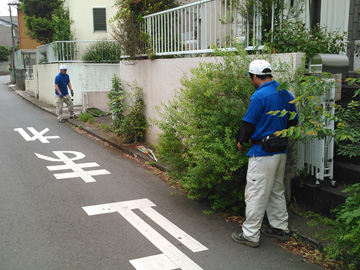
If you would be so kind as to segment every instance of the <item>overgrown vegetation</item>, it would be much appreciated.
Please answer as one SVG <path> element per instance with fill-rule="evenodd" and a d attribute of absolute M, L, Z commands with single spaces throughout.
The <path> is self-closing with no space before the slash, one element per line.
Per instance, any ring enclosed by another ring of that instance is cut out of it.
<path fill-rule="evenodd" d="M 190 198 L 208 200 L 214 210 L 221 210 L 230 209 L 234 211 L 242 211 L 243 201 L 243 190 L 247 160 L 246 154 L 239 152 L 236 147 L 235 135 L 248 106 L 251 95 L 255 89 L 245 77 L 250 61 L 245 51 L 241 50 L 237 52 L 221 53 L 218 61 L 210 63 L 201 63 L 198 68 L 193 68 L 190 75 L 182 79 L 182 87 L 177 93 L 176 98 L 167 105 L 163 105 L 159 110 L 161 120 L 153 122 L 164 132 L 159 137 L 159 144 L 157 149 L 163 161 L 172 165 L 170 173 L 174 179 L 180 179 L 180 185 L 188 194 Z"/>
<path fill-rule="evenodd" d="M 359 144 L 360 146 L 360 128 L 359 121 L 360 117 L 359 104 L 357 101 L 351 101 L 345 108 L 339 105 L 323 106 L 320 96 L 326 94 L 333 87 L 333 83 L 329 83 L 326 79 L 327 75 L 325 74 L 321 77 L 307 76 L 299 76 L 293 81 L 281 84 L 278 88 L 290 87 L 296 91 L 296 97 L 294 101 L 299 106 L 299 126 L 279 131 L 278 135 L 287 136 L 294 140 L 310 140 L 316 138 L 333 138 L 335 142 L 339 145 L 338 154 L 351 157 L 360 155 Z M 360 184 L 356 184 L 347 188 L 345 191 L 351 193 L 344 204 L 333 210 L 336 220 L 327 220 L 327 224 L 332 226 L 334 230 L 324 238 L 331 241 L 326 249 L 328 257 L 335 259 L 341 258 L 344 262 L 347 268 L 354 269 L 359 266 L 360 258 Z M 269 112 L 270 114 L 281 116 L 289 112 L 284 111 L 280 112 Z M 334 131 L 327 127 L 333 121 L 335 125 Z M 331 112 L 335 109 L 335 113 Z"/>
<path fill-rule="evenodd" d="M 88 48 L 83 57 L 83 61 L 88 62 L 97 62 L 95 63 L 104 62 L 111 62 L 116 63 L 120 61 L 121 57 L 121 52 L 119 44 L 112 42 L 104 40 L 103 41 L 95 43 Z"/>
<path fill-rule="evenodd" d="M 79 116 L 79 120 L 86 123 L 95 124 L 95 120 L 93 115 L 89 113 L 88 112 L 84 113 L 81 112 Z"/>
<path fill-rule="evenodd" d="M 28 30 L 27 34 L 32 38 L 43 44 L 50 43 L 57 40 L 71 40 L 70 23 L 69 12 L 63 8 L 63 0 L 55 0 L 51 1 L 45 0 L 22 0 L 21 3 L 22 3 L 21 7 L 25 14 L 25 23 Z"/>
<path fill-rule="evenodd" d="M 122 134 L 125 136 L 125 140 L 129 142 L 140 142 L 144 141 L 145 131 L 148 125 L 144 115 L 143 111 L 145 107 L 144 102 L 142 95 L 142 88 L 134 86 L 130 86 L 133 92 L 130 96 L 130 99 L 128 103 L 127 109 L 124 114 L 124 119 L 120 129 Z"/>
<path fill-rule="evenodd" d="M 9 55 L 10 51 L 8 47 L 6 46 L 0 46 L 0 62 L 4 61 L 8 61 L 9 59 Z"/>
<path fill-rule="evenodd" d="M 317 26 L 314 28 L 307 28 L 303 22 L 301 22 L 290 20 L 283 20 L 283 21 L 276 23 L 273 31 L 269 31 L 263 35 L 266 41 L 265 44 L 275 53 L 279 53 L 302 52 L 306 53 L 306 63 L 309 63 L 311 57 L 317 53 L 325 53 L 338 54 L 346 49 L 346 34 L 341 35 L 338 30 L 331 32 L 325 27 Z"/>
<path fill-rule="evenodd" d="M 115 74 L 112 80 L 112 88 L 108 95 L 110 101 L 108 104 L 110 108 L 111 118 L 111 123 L 114 131 L 118 134 L 122 136 L 125 142 L 129 143 L 136 142 L 140 142 L 144 140 L 145 132 L 147 124 L 143 111 L 145 107 L 144 102 L 142 96 L 142 89 L 138 87 L 132 85 L 128 85 L 131 91 L 130 93 L 126 93 L 123 87 L 123 83 Z"/>
<path fill-rule="evenodd" d="M 360 156 L 360 151 L 358 146 L 360 143 L 360 126 L 356 124 L 360 118 L 359 103 L 356 101 L 352 101 L 345 107 L 338 105 L 323 106 L 323 102 L 320 100 L 320 96 L 330 91 L 334 84 L 323 78 L 325 77 L 309 76 L 299 76 L 292 81 L 280 84 L 279 89 L 294 89 L 296 93 L 296 99 L 292 102 L 296 103 L 299 109 L 299 126 L 293 127 L 277 132 L 278 135 L 287 136 L 294 140 L 310 140 L 316 138 L 322 139 L 328 136 L 332 137 L 339 146 L 338 154 L 349 156 Z M 269 114 L 282 116 L 289 112 L 283 111 L 274 111 Z M 335 125 L 334 131 L 328 127 L 333 121 Z M 331 113 L 335 108 L 335 114 Z M 290 118 L 295 116 L 293 112 Z"/>
<path fill-rule="evenodd" d="M 112 89 L 109 91 L 108 96 L 110 100 L 110 102 L 108 103 L 110 110 L 112 122 L 112 126 L 115 128 L 120 128 L 124 118 L 124 114 L 126 109 L 126 105 L 125 101 L 126 93 L 122 86 L 122 83 L 119 78 L 115 75 L 114 75 L 112 79 Z"/>
<path fill-rule="evenodd" d="M 327 240 L 331 240 L 332 244 L 327 246 L 325 249 L 329 257 L 334 259 L 341 258 L 345 263 L 348 269 L 359 269 L 360 263 L 360 182 L 345 189 L 344 192 L 348 192 L 352 195 L 347 198 L 345 203 L 332 211 L 336 214 L 336 220 L 331 222 L 331 224 L 334 229 L 333 233 L 327 235 Z"/>
<path fill-rule="evenodd" d="M 340 35 L 339 31 L 330 31 L 325 27 L 318 25 L 311 28 L 307 28 L 302 20 L 301 16 L 305 11 L 305 0 L 296 1 L 295 5 L 290 5 L 291 1 L 283 0 L 249 0 L 247 1 L 238 1 L 238 8 L 241 15 L 246 18 L 249 25 L 249 46 L 256 46 L 259 41 L 254 34 L 253 29 L 254 22 L 253 17 L 254 13 L 261 12 L 261 30 L 262 38 L 261 43 L 266 45 L 274 53 L 281 53 L 302 52 L 306 53 L 306 63 L 308 63 L 311 57 L 317 53 L 330 53 L 337 54 L 342 51 L 346 51 L 346 33 Z M 271 14 L 274 14 L 273 21 Z"/>
<path fill-rule="evenodd" d="M 130 0 L 116 0 L 115 5 L 118 9 L 118 10 L 112 21 L 115 25 L 113 27 L 114 32 L 113 36 L 119 43 L 125 55 L 129 56 L 131 58 L 136 58 L 140 54 L 151 53 L 151 49 L 147 43 L 148 41 L 148 34 L 141 30 L 139 26 L 143 21 L 143 16 L 169 9 L 177 6 L 177 0 L 161 0 L 163 1 L 153 0 L 136 1 Z"/>

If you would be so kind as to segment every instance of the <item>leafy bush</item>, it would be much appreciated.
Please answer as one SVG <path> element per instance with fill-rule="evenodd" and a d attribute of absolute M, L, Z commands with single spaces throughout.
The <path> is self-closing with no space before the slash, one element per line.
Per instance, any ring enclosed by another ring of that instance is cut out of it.
<path fill-rule="evenodd" d="M 144 140 L 145 131 L 147 127 L 147 123 L 143 112 L 145 105 L 142 96 L 142 89 L 134 86 L 129 87 L 134 91 L 130 94 L 127 94 L 124 89 L 120 80 L 115 74 L 112 80 L 112 88 L 108 95 L 111 101 L 107 104 L 110 106 L 110 111 L 112 118 L 112 125 L 117 133 L 124 137 L 124 140 L 129 143 L 130 142 L 136 142 Z"/>
<path fill-rule="evenodd" d="M 120 61 L 121 53 L 120 47 L 117 43 L 109 41 L 103 40 L 105 41 L 98 42 L 93 45 L 90 46 L 87 50 L 83 57 L 83 61 L 88 62 L 118 62 Z"/>
<path fill-rule="evenodd" d="M 187 191 L 190 198 L 208 200 L 214 210 L 230 209 L 239 212 L 239 206 L 243 206 L 243 188 L 245 184 L 245 177 L 247 160 L 246 153 L 240 153 L 236 147 L 236 134 L 249 104 L 250 97 L 254 90 L 249 80 L 245 77 L 250 61 L 245 51 L 221 53 L 222 58 L 214 63 L 201 63 L 198 68 L 192 69 L 190 76 L 182 79 L 182 87 L 177 93 L 176 98 L 167 105 L 163 105 L 159 110 L 160 120 L 154 122 L 163 132 L 159 137 L 159 144 L 157 148 L 161 159 L 171 165 L 171 175 L 180 180 L 181 186 Z"/>
<path fill-rule="evenodd" d="M 360 259 L 360 182 L 345 189 L 344 192 L 347 192 L 351 194 L 346 200 L 346 202 L 333 210 L 336 216 L 336 221 L 330 221 L 330 225 L 334 228 L 331 233 L 326 235 L 326 240 L 330 240 L 332 242 L 325 249 L 328 257 L 335 259 L 341 258 L 344 262 L 347 269 L 359 269 Z"/>
<path fill-rule="evenodd" d="M 269 41 L 266 43 L 274 52 L 279 53 L 302 52 L 306 53 L 306 62 L 307 64 L 312 56 L 317 53 L 328 53 L 337 54 L 346 49 L 346 34 L 340 35 L 338 31 L 330 32 L 324 27 L 317 26 L 311 29 L 305 27 L 305 24 L 301 22 L 296 22 L 292 20 L 283 20 L 282 22 L 275 24 L 274 31 L 268 31 L 265 35 L 265 39 Z"/>
<path fill-rule="evenodd" d="M 131 96 L 131 99 L 128 106 L 128 110 L 125 113 L 123 122 L 121 126 L 121 132 L 125 137 L 128 142 L 140 142 L 144 140 L 145 131 L 147 127 L 147 123 L 143 111 L 145 106 L 144 101 L 142 97 L 142 89 L 138 87 L 133 86 L 132 88 L 134 92 Z"/>
<path fill-rule="evenodd" d="M 293 127 L 277 132 L 278 135 L 287 136 L 294 140 L 310 140 L 316 138 L 322 139 L 328 136 L 333 137 L 335 141 L 339 146 L 338 150 L 338 154 L 350 156 L 360 156 L 359 143 L 360 145 L 360 124 L 359 126 L 360 113 L 358 109 L 359 105 L 358 101 L 352 101 L 345 107 L 333 104 L 333 107 L 325 108 L 323 107 L 319 98 L 333 87 L 333 83 L 329 83 L 321 77 L 311 76 L 299 76 L 293 81 L 280 84 L 279 89 L 288 89 L 292 88 L 295 89 L 296 97 L 293 102 L 297 104 L 299 112 L 299 126 Z M 284 111 L 280 112 L 276 111 L 269 114 L 282 116 L 288 112 Z M 335 126 L 334 130 L 327 128 L 331 121 L 335 121 Z M 335 114 L 331 114 L 331 110 L 335 108 Z M 296 116 L 293 112 L 290 118 Z"/>
<path fill-rule="evenodd" d="M 0 46 L 0 62 L 3 61 L 8 61 L 9 59 L 9 48 L 5 46 Z"/>
<path fill-rule="evenodd" d="M 110 101 L 108 104 L 110 108 L 111 118 L 112 122 L 112 126 L 116 129 L 119 129 L 121 125 L 124 118 L 124 114 L 126 109 L 125 99 L 126 95 L 125 91 L 122 86 L 122 84 L 119 78 L 115 75 L 114 75 L 112 79 L 112 88 L 108 94 Z"/>

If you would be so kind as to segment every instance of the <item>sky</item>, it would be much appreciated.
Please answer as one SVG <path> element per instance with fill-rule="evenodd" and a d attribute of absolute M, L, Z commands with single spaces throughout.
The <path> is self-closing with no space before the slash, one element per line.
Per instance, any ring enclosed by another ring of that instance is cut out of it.
<path fill-rule="evenodd" d="M 0 16 L 10 16 L 8 3 L 13 3 L 18 1 L 15 0 L 0 0 Z M 12 16 L 17 16 L 16 7 L 14 6 L 12 6 Z"/>

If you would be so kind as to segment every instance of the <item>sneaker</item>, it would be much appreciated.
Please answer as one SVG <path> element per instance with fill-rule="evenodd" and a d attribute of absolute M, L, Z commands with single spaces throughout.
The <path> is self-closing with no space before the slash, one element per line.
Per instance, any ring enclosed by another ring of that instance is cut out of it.
<path fill-rule="evenodd" d="M 77 117 L 75 114 L 73 115 L 72 116 L 71 114 L 70 119 L 76 119 Z"/>
<path fill-rule="evenodd" d="M 233 241 L 247 246 L 252 247 L 254 248 L 259 246 L 259 242 L 252 242 L 244 238 L 243 233 L 241 232 L 233 232 L 231 236 Z"/>
<path fill-rule="evenodd" d="M 273 228 L 270 226 L 266 226 L 261 229 L 261 231 L 262 233 L 267 236 L 273 238 L 275 238 L 281 241 L 288 241 L 290 237 L 290 233 L 280 229 Z"/>
<path fill-rule="evenodd" d="M 63 118 L 60 118 L 58 121 L 61 123 L 65 123 L 67 121 Z"/>

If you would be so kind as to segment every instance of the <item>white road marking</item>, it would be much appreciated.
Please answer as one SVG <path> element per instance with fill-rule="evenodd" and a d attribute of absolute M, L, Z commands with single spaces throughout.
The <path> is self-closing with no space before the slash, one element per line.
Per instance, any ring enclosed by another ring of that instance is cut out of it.
<path fill-rule="evenodd" d="M 149 270 L 165 270 L 178 269 L 178 266 L 165 255 L 163 254 L 158 254 L 160 255 L 156 255 L 142 258 L 133 260 L 130 260 L 130 263 L 136 268 L 134 269 Z"/>
<path fill-rule="evenodd" d="M 35 153 L 38 158 L 46 160 L 53 162 L 64 162 L 66 165 L 48 166 L 47 167 L 49 171 L 53 171 L 70 169 L 74 172 L 67 172 L 55 174 L 54 175 L 56 179 L 66 179 L 79 177 L 83 179 L 86 183 L 93 182 L 97 181 L 91 176 L 110 174 L 110 172 L 103 169 L 99 170 L 95 170 L 85 171 L 81 168 L 99 167 L 100 165 L 94 162 L 84 163 L 75 164 L 74 161 L 84 158 L 85 156 L 83 153 L 74 151 L 53 151 L 53 153 L 59 158 L 57 159 L 39 154 Z M 71 159 L 65 154 L 75 155 Z"/>
<path fill-rule="evenodd" d="M 138 270 L 166 270 L 177 269 L 179 268 L 185 270 L 198 270 L 203 269 L 199 266 L 172 244 L 132 211 L 134 209 L 139 209 L 150 218 L 175 238 L 187 247 L 194 252 L 209 250 L 196 240 L 151 208 L 156 205 L 147 199 L 136 200 L 98 205 L 83 207 L 84 210 L 89 216 L 116 212 L 120 213 L 124 218 L 160 250 L 163 254 L 132 260 L 129 262 Z"/>
<path fill-rule="evenodd" d="M 51 143 L 47 140 L 50 139 L 54 139 L 61 138 L 58 136 L 43 136 L 45 133 L 49 131 L 49 130 L 50 129 L 46 128 L 40 132 L 36 131 L 33 127 L 27 127 L 27 129 L 35 136 L 31 137 L 30 137 L 28 133 L 23 129 L 22 128 L 18 128 L 14 129 L 15 131 L 19 132 L 22 137 L 27 141 L 34 141 L 38 139 L 39 140 L 43 143 Z"/>

